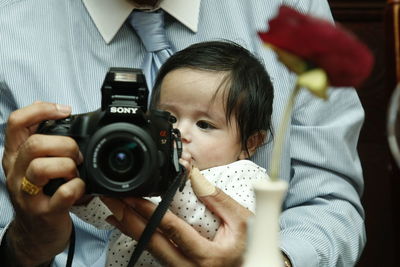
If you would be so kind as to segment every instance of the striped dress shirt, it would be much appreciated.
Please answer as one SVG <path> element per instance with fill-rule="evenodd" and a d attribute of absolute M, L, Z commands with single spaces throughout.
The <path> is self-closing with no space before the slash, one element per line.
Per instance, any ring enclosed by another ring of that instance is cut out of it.
<path fill-rule="evenodd" d="M 356 92 L 352 89 L 338 88 L 329 92 L 329 99 L 325 102 L 315 98 L 306 91 L 301 92 L 296 101 L 286 141 L 281 169 L 281 178 L 289 182 L 289 189 L 283 205 L 281 220 L 281 248 L 290 258 L 294 266 L 353 266 L 360 255 L 365 242 L 364 215 L 360 200 L 363 188 L 362 170 L 356 149 L 359 133 L 364 117 L 364 113 Z M 8 116 L 14 110 L 30 104 L 37 99 L 71 105 L 75 114 L 96 110 L 101 104 L 100 86 L 109 67 L 130 67 L 139 68 L 146 50 L 128 25 L 123 25 L 109 45 L 105 43 L 81 0 L 0 0 L 0 156 L 3 152 L 4 132 Z M 303 12 L 333 20 L 326 0 L 201 0 L 198 30 L 196 34 L 172 18 L 166 20 L 167 35 L 176 51 L 200 41 L 226 39 L 237 42 L 261 58 L 272 78 L 275 89 L 273 124 L 276 130 L 283 112 L 283 108 L 293 87 L 295 78 L 283 65 L 277 62 L 275 54 L 263 46 L 255 32 L 267 29 L 267 20 L 274 17 L 280 4 L 287 4 Z M 104 266 L 107 244 L 110 231 L 100 230 L 73 217 L 77 234 L 74 267 Z M 6 191 L 3 171 L 0 169 L 0 239 L 13 216 L 13 210 Z M 268 170 L 271 144 L 267 144 L 258 151 L 253 160 Z M 55 258 L 52 266 L 65 266 L 67 249 Z"/>

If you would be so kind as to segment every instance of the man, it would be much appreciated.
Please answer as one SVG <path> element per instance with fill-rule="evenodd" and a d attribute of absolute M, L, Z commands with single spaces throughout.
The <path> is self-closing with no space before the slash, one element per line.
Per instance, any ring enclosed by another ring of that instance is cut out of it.
<path fill-rule="evenodd" d="M 39 121 L 66 117 L 71 111 L 68 106 L 72 106 L 73 113 L 82 113 L 94 110 L 100 106 L 100 86 L 109 67 L 131 67 L 140 68 L 146 52 L 134 30 L 124 22 L 134 7 L 152 8 L 159 3 L 168 15 L 165 23 L 168 38 L 174 50 L 179 50 L 195 42 L 222 38 L 236 41 L 262 58 L 273 80 L 276 91 L 273 122 L 276 128 L 294 81 L 293 76 L 277 62 L 274 54 L 263 46 L 256 36 L 256 30 L 265 29 L 267 21 L 275 15 L 279 5 L 285 4 L 314 15 L 331 19 L 327 1 L 277 1 L 243 0 L 217 1 L 210 0 L 192 1 L 165 0 L 161 1 L 143 1 L 45 0 L 16 1 L 7 0 L 0 3 L 0 59 L 0 97 L 1 150 L 4 154 L 0 197 L 1 253 L 22 266 L 49 265 L 52 261 L 54 266 L 64 265 L 73 221 L 77 240 L 73 266 L 104 266 L 109 232 L 96 229 L 69 215 L 68 210 L 84 193 L 84 183 L 78 177 L 76 166 L 83 161 L 75 142 L 69 137 L 32 135 Z M 338 89 L 331 93 L 328 103 L 322 102 L 303 92 L 297 99 L 282 163 L 281 178 L 289 182 L 289 190 L 284 203 L 281 221 L 281 249 L 289 258 L 293 266 L 352 266 L 358 258 L 365 242 L 362 207 L 359 200 L 363 187 L 361 169 L 356 149 L 358 135 L 363 119 L 363 111 L 356 94 L 353 90 Z M 168 214 L 161 227 L 169 238 L 180 247 L 179 251 L 170 251 L 171 246 L 154 242 L 150 244 L 152 253 L 164 262 L 178 267 L 181 263 L 214 266 L 231 266 L 240 264 L 245 239 L 245 223 L 248 213 L 219 192 L 202 200 L 222 218 L 228 234 L 215 242 L 208 243 L 200 242 L 189 227 Z M 71 180 L 49 198 L 41 192 L 33 196 L 21 191 L 21 183 L 26 180 L 40 187 L 58 176 Z M 254 161 L 267 169 L 270 155 L 269 145 L 264 147 L 254 156 Z M 152 209 L 145 203 L 136 203 L 136 210 L 144 216 Z M 42 103 L 29 106 L 36 99 L 65 105 Z M 140 229 L 130 229 L 132 236 L 138 236 Z M 206 248 L 193 248 L 193 244 L 204 244 Z M 11 111 L 28 106 L 14 113 L 6 123 Z M 119 227 L 129 230 L 126 224 Z"/>

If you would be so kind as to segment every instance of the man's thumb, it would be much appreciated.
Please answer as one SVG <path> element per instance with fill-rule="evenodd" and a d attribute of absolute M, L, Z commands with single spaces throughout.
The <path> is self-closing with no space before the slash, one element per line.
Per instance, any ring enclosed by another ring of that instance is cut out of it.
<path fill-rule="evenodd" d="M 237 202 L 228 195 L 208 181 L 199 171 L 197 168 L 193 168 L 190 173 L 190 177 L 192 188 L 194 192 L 201 201 L 206 205 L 209 210 L 213 212 L 224 221 L 228 223 L 231 222 L 236 222 L 244 219 L 253 214 L 249 210 L 244 207 Z"/>

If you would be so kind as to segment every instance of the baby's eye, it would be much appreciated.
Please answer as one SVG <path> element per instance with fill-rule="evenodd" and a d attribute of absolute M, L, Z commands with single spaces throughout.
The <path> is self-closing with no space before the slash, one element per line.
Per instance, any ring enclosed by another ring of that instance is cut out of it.
<path fill-rule="evenodd" d="M 209 123 L 205 121 L 198 121 L 196 124 L 199 128 L 204 129 L 215 129 L 215 127 Z"/>

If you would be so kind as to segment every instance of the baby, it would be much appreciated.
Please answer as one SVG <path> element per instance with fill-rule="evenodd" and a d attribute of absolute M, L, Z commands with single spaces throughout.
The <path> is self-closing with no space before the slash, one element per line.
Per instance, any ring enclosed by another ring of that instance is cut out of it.
<path fill-rule="evenodd" d="M 229 195 L 239 203 L 253 212 L 255 208 L 255 199 L 252 184 L 255 180 L 268 179 L 265 169 L 248 160 L 271 134 L 271 120 L 273 96 L 273 88 L 268 74 L 260 61 L 244 48 L 234 43 L 225 41 L 215 41 L 195 44 L 171 56 L 159 71 L 152 94 L 150 108 L 166 110 L 172 114 L 174 127 L 180 129 L 183 146 L 183 152 L 180 162 L 193 175 L 203 175 L 206 179 Z M 193 226 L 200 234 L 212 240 L 219 226 L 219 221 L 197 198 L 192 189 L 190 178 L 183 191 L 176 194 L 169 209 Z M 109 250 L 107 258 L 107 266 L 127 266 L 136 244 L 135 240 L 114 229 L 110 237 Z M 112 213 L 96 197 L 85 207 L 77 208 L 74 212 L 81 218 L 97 227 L 113 229 L 104 220 Z M 144 252 L 138 262 L 138 266 L 161 266 L 148 252 Z"/>

